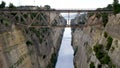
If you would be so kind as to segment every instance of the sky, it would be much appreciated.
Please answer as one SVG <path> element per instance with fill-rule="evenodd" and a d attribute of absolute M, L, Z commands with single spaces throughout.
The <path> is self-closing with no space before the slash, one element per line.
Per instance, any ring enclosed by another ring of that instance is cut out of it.
<path fill-rule="evenodd" d="M 9 3 L 13 3 L 15 6 L 24 5 L 35 5 L 39 6 L 42 5 L 40 6 L 49 5 L 53 8 L 62 9 L 79 9 L 77 8 L 82 9 L 89 9 L 87 8 L 91 9 L 98 8 L 102 7 L 100 8 L 107 6 L 108 4 L 112 4 L 113 2 L 113 0 L 0 0 L 1 1 L 5 1 L 8 6 Z"/>

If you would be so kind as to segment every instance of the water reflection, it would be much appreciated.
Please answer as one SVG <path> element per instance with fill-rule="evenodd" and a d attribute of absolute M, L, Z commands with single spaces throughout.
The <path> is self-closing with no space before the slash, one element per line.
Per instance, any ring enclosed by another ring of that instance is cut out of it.
<path fill-rule="evenodd" d="M 54 68 L 74 68 L 73 61 L 73 56 L 74 58 L 73 54 L 74 52 L 71 45 L 71 28 L 65 28 L 65 30 L 62 42 L 61 47 L 59 53 L 58 60 L 56 64 L 56 67 Z"/>

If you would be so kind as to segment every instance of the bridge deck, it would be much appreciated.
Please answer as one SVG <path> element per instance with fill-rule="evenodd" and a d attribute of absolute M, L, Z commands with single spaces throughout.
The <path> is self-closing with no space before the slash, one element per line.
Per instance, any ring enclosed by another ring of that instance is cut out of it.
<path fill-rule="evenodd" d="M 33 10 L 35 9 L 31 10 L 33 9 L 0 9 L 0 12 L 4 12 L 2 11 L 7 12 L 20 12 L 18 11 L 22 12 L 26 12 L 24 11 L 31 12 L 39 12 L 37 11 L 42 12 L 56 12 L 65 13 L 72 12 L 70 13 L 83 12 L 93 12 L 94 13 L 99 12 L 112 13 L 114 11 L 112 10 L 89 10 L 85 9 L 87 10 L 81 9 L 74 9 L 76 10 L 72 9 L 73 10 L 67 9 L 53 9 L 47 10 L 37 9 Z"/>

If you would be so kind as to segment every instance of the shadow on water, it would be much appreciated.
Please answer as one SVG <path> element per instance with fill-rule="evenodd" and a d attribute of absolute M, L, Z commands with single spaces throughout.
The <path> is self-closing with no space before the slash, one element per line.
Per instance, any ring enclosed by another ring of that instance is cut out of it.
<path fill-rule="evenodd" d="M 65 28 L 64 34 L 63 37 L 62 42 L 59 53 L 57 61 L 56 66 L 55 68 L 74 68 L 73 61 L 73 56 L 74 58 L 73 53 L 74 53 L 73 49 L 71 45 L 71 28 Z"/>

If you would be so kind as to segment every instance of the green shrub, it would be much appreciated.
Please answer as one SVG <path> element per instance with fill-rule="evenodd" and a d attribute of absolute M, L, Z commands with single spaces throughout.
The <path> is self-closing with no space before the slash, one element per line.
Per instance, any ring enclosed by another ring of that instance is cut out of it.
<path fill-rule="evenodd" d="M 47 66 L 47 68 L 55 68 L 55 65 L 57 61 L 57 54 L 55 53 L 53 53 L 51 57 L 50 62 Z"/>
<path fill-rule="evenodd" d="M 100 13 L 97 13 L 96 16 L 98 19 L 102 16 L 101 15 Z"/>
<path fill-rule="evenodd" d="M 108 14 L 106 13 L 100 13 L 98 14 L 97 12 L 96 16 L 99 20 L 100 17 L 102 17 L 103 26 L 105 27 L 108 21 Z"/>
<path fill-rule="evenodd" d="M 93 62 L 90 63 L 90 68 L 95 68 L 95 66 Z"/>
<path fill-rule="evenodd" d="M 43 32 L 41 32 L 39 31 L 43 31 L 43 29 L 39 30 L 38 30 L 34 28 L 30 28 L 30 31 L 34 32 L 39 39 L 39 42 L 42 43 L 43 42 L 43 38 L 44 38 Z"/>
<path fill-rule="evenodd" d="M 95 53 L 96 56 L 102 64 L 108 64 L 110 62 L 110 58 L 107 53 L 106 54 L 103 50 L 103 45 L 99 44 L 97 44 L 96 46 L 95 44 L 93 51 L 94 49 Z"/>
<path fill-rule="evenodd" d="M 113 11 L 115 15 L 120 12 L 120 7 L 119 0 L 114 0 L 113 5 Z"/>
<path fill-rule="evenodd" d="M 95 45 L 93 50 L 95 51 L 95 54 L 98 59 L 101 59 L 104 55 L 102 48 L 103 48 L 103 45 L 99 44 Z"/>
<path fill-rule="evenodd" d="M 111 52 L 113 52 L 115 48 L 113 46 L 111 49 Z"/>
<path fill-rule="evenodd" d="M 96 52 L 100 51 L 103 47 L 103 45 L 99 44 L 97 44 L 95 45 L 93 50 Z"/>
<path fill-rule="evenodd" d="M 104 57 L 104 53 L 103 52 L 99 50 L 99 51 L 95 53 L 97 54 L 95 54 L 98 59 L 102 59 Z"/>
<path fill-rule="evenodd" d="M 100 64 L 98 64 L 98 68 L 102 68 L 102 65 Z"/>
<path fill-rule="evenodd" d="M 41 36 L 39 39 L 40 44 L 41 43 L 43 42 L 43 38 Z"/>
<path fill-rule="evenodd" d="M 108 35 L 107 32 L 104 32 L 104 36 L 106 39 Z"/>
<path fill-rule="evenodd" d="M 110 56 L 109 58 L 108 54 L 104 54 L 104 57 L 99 61 L 103 64 L 108 64 L 110 61 Z"/>
<path fill-rule="evenodd" d="M 32 42 L 28 40 L 27 42 L 26 40 L 26 44 L 27 46 L 32 45 Z"/>
<path fill-rule="evenodd" d="M 94 13 L 88 13 L 88 17 L 90 17 L 94 15 Z"/>
<path fill-rule="evenodd" d="M 48 5 L 43 6 L 48 10 L 49 9 L 50 9 L 52 8 Z"/>
<path fill-rule="evenodd" d="M 6 3 L 3 1 L 2 1 L 0 5 L 0 8 L 5 8 Z"/>
<path fill-rule="evenodd" d="M 116 66 L 111 62 L 108 64 L 109 68 L 116 68 Z"/>
<path fill-rule="evenodd" d="M 111 48 L 112 42 L 113 41 L 112 37 L 109 36 L 107 39 L 107 43 L 106 50 L 110 51 L 108 50 Z"/>
<path fill-rule="evenodd" d="M 16 9 L 15 5 L 12 4 L 14 3 L 10 3 L 9 6 L 10 9 Z"/>
<path fill-rule="evenodd" d="M 105 27 L 108 21 L 108 14 L 106 13 L 102 13 L 102 19 L 104 28 Z"/>

